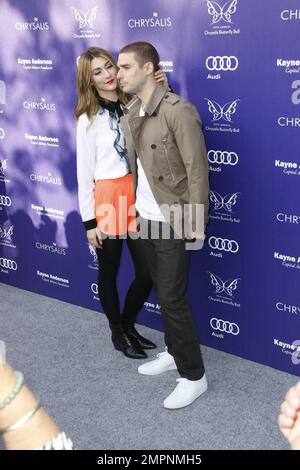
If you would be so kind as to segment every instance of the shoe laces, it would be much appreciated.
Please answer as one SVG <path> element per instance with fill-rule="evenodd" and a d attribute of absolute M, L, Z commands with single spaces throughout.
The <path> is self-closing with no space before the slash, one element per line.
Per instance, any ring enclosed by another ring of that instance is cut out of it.
<path fill-rule="evenodd" d="M 132 345 L 132 343 L 126 334 L 125 336 L 124 334 L 124 340 L 127 345 L 130 346 Z"/>
<path fill-rule="evenodd" d="M 169 348 L 165 347 L 165 351 L 162 352 L 157 354 L 157 358 L 167 355 L 165 354 L 168 353 L 168 349 Z"/>
<path fill-rule="evenodd" d="M 132 344 L 132 342 L 128 336 L 128 335 L 123 329 L 123 334 L 121 336 L 122 339 L 126 345 L 130 347 Z"/>
<path fill-rule="evenodd" d="M 188 383 L 188 379 L 180 377 L 180 378 L 175 379 L 177 380 L 175 381 L 179 383 L 178 384 L 176 388 L 178 390 L 186 388 L 186 386 Z"/>

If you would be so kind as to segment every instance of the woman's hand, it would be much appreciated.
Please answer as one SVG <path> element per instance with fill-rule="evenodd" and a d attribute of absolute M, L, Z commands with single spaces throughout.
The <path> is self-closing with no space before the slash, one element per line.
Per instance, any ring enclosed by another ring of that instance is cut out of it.
<path fill-rule="evenodd" d="M 87 236 L 89 243 L 95 247 L 95 248 L 102 249 L 102 243 L 100 231 L 95 228 L 87 231 Z"/>
<path fill-rule="evenodd" d="M 169 86 L 167 77 L 161 66 L 159 64 L 159 70 L 155 72 L 154 76 L 157 82 L 166 86 Z"/>

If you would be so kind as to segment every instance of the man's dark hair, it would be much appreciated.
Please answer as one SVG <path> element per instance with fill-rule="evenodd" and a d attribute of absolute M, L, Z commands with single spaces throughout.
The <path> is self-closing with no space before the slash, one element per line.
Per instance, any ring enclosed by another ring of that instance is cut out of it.
<path fill-rule="evenodd" d="M 153 62 L 154 72 L 156 72 L 159 68 L 159 64 L 160 60 L 159 55 L 157 51 L 153 45 L 147 42 L 140 41 L 139 42 L 132 43 L 125 46 L 120 50 L 120 54 L 123 53 L 131 53 L 131 52 L 135 53 L 136 59 L 141 68 L 146 62 Z"/>

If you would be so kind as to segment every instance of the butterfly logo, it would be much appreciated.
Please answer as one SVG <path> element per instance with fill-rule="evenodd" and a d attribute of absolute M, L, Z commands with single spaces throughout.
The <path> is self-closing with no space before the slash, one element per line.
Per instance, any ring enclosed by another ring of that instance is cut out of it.
<path fill-rule="evenodd" d="M 4 175 L 4 170 L 6 170 L 7 166 L 7 161 L 6 159 L 2 161 L 0 161 L 0 173 L 3 177 Z"/>
<path fill-rule="evenodd" d="M 93 256 L 93 263 L 97 263 L 97 259 L 98 260 L 95 248 L 90 244 L 88 244 L 91 256 Z"/>
<path fill-rule="evenodd" d="M 238 0 L 232 0 L 225 3 L 223 7 L 222 7 L 215 1 L 213 1 L 207 0 L 208 13 L 213 17 L 213 19 L 211 24 L 216 24 L 223 20 L 228 23 L 232 23 L 231 16 L 235 13 L 237 6 Z"/>
<path fill-rule="evenodd" d="M 223 197 L 217 192 L 211 190 L 209 193 L 209 198 L 211 202 L 212 202 L 214 206 L 214 210 L 219 210 L 223 208 L 229 212 L 230 213 L 232 213 L 232 206 L 236 205 L 238 195 L 240 194 L 239 192 L 233 193 L 228 194 Z"/>
<path fill-rule="evenodd" d="M 12 226 L 6 229 L 2 226 L 0 224 L 0 239 L 6 239 L 11 241 L 14 230 L 14 226 Z"/>
<path fill-rule="evenodd" d="M 80 30 L 87 26 L 88 26 L 93 29 L 93 24 L 96 19 L 96 11 L 98 7 L 96 6 L 88 11 L 86 14 L 84 13 L 80 10 L 72 7 L 74 13 L 75 19 L 75 20 L 79 22 L 79 28 Z"/>
<path fill-rule="evenodd" d="M 218 294 L 224 293 L 230 295 L 228 296 L 233 297 L 233 293 L 237 288 L 238 281 L 240 280 L 239 278 L 226 280 L 225 282 L 219 277 L 210 272 L 209 272 L 212 285 L 215 287 L 215 292 Z"/>
<path fill-rule="evenodd" d="M 218 121 L 221 119 L 223 119 L 228 122 L 232 122 L 232 118 L 231 116 L 236 113 L 237 105 L 238 101 L 240 101 L 239 99 L 225 103 L 225 105 L 221 106 L 220 105 L 220 104 L 215 101 L 205 98 L 206 101 L 207 99 L 208 104 L 208 108 L 211 114 L 213 114 L 213 121 Z"/>

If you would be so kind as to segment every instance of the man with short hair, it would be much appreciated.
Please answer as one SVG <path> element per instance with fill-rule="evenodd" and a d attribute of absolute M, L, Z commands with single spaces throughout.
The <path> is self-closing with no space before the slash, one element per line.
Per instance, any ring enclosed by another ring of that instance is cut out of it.
<path fill-rule="evenodd" d="M 156 359 L 141 365 L 138 369 L 139 373 L 145 375 L 157 375 L 170 370 L 178 370 L 180 376 L 177 387 L 164 401 L 164 407 L 170 409 L 181 408 L 190 404 L 208 388 L 195 326 L 186 294 L 190 250 L 186 249 L 187 239 L 195 239 L 204 243 L 204 225 L 207 221 L 209 184 L 208 179 L 208 164 L 199 114 L 193 105 L 179 96 L 169 92 L 165 86 L 156 83 L 154 74 L 159 65 L 159 56 L 156 50 L 150 43 L 138 42 L 123 47 L 120 52 L 118 62 L 118 78 L 123 92 L 137 95 L 127 104 L 121 121 L 135 183 L 136 199 L 135 205 L 139 216 L 141 238 L 157 296 L 161 304 L 165 330 L 166 351 L 158 355 Z"/>

